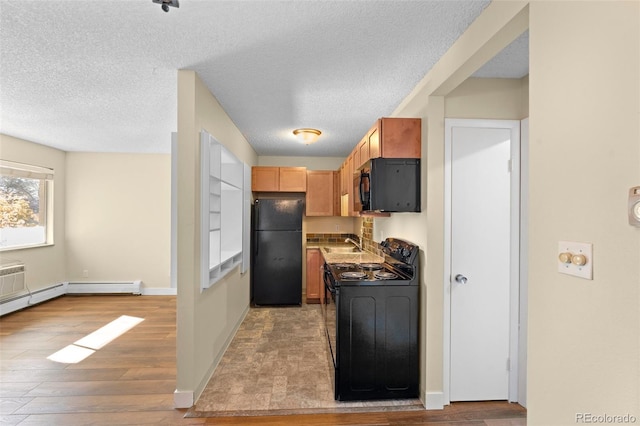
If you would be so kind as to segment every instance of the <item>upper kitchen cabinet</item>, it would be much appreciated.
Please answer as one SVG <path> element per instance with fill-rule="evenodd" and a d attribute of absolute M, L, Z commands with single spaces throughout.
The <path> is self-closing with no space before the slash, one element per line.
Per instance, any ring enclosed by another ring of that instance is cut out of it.
<path fill-rule="evenodd" d="M 334 171 L 316 170 L 308 170 L 307 175 L 306 208 L 306 216 L 332 216 L 339 215 L 339 177 L 338 172 Z"/>
<path fill-rule="evenodd" d="M 371 158 L 421 158 L 421 119 L 417 118 L 380 118 L 372 127 L 354 149 L 356 162 L 353 169 L 358 169 Z"/>
<path fill-rule="evenodd" d="M 305 167 L 276 167 L 254 166 L 252 169 L 252 191 L 257 192 L 306 192 L 307 188 L 307 175 Z"/>

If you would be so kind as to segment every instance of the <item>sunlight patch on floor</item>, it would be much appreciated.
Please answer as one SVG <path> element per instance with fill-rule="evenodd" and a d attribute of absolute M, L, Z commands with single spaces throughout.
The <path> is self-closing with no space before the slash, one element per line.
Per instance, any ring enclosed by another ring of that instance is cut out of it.
<path fill-rule="evenodd" d="M 50 360 L 56 362 L 70 364 L 74 364 L 79 362 L 92 355 L 95 351 L 91 349 L 81 347 L 73 345 L 70 345 L 62 349 L 47 357 Z"/>
<path fill-rule="evenodd" d="M 64 348 L 47 357 L 51 361 L 62 363 L 73 364 L 77 363 L 85 359 L 91 355 L 97 350 L 102 348 L 140 323 L 145 320 L 141 318 L 124 315 L 115 320 Z"/>
<path fill-rule="evenodd" d="M 144 320 L 145 319 L 123 315 L 117 319 L 88 335 L 74 342 L 75 345 L 84 347 L 96 350 L 100 349 Z"/>

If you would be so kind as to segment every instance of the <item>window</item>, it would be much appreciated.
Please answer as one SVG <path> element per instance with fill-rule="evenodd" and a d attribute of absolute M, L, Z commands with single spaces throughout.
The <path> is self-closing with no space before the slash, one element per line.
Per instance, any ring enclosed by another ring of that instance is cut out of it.
<path fill-rule="evenodd" d="M 53 170 L 37 166 L 0 160 L 0 250 L 15 249 L 52 243 L 52 228 L 51 224 L 53 195 Z"/>

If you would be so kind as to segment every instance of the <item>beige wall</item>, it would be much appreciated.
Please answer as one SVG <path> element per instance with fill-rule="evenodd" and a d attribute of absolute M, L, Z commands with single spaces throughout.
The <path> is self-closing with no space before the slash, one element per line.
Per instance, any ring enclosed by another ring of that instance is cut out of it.
<path fill-rule="evenodd" d="M 16 250 L 9 250 L 0 252 L 2 258 L 21 260 L 25 263 L 27 285 L 31 291 L 37 290 L 67 281 L 66 267 L 65 214 L 65 187 L 66 181 L 65 152 L 31 142 L 0 134 L 0 159 L 31 164 L 54 169 L 54 245 L 50 246 Z"/>
<path fill-rule="evenodd" d="M 495 119 L 521 119 L 527 117 L 528 109 L 525 95 L 528 94 L 528 77 L 520 79 L 506 79 L 472 78 L 467 79 L 445 97 L 445 117 L 467 119 L 472 118 Z"/>
<path fill-rule="evenodd" d="M 188 404 L 191 397 L 195 401 L 204 388 L 214 369 L 249 307 L 249 273 L 241 274 L 237 268 L 204 292 L 200 291 L 199 275 L 200 263 L 199 190 L 199 166 L 200 162 L 199 133 L 204 128 L 238 158 L 249 166 L 257 164 L 257 155 L 194 71 L 180 70 L 178 74 L 178 210 L 177 239 L 178 257 L 177 262 L 178 274 L 177 341 L 177 388 L 176 401 L 180 407 Z"/>
<path fill-rule="evenodd" d="M 66 192 L 67 205 L 66 226 L 68 281 L 127 281 L 140 279 L 143 283 L 143 290 L 170 287 L 170 183 L 171 177 L 170 156 L 166 154 L 133 154 L 81 153 L 69 152 L 66 156 L 67 179 Z M 83 276 L 83 271 L 88 271 L 88 276 Z"/>
<path fill-rule="evenodd" d="M 640 2 L 532 2 L 530 8 L 530 142 L 529 347 L 528 425 L 576 425 L 576 413 L 619 415 L 634 414 L 640 422 L 640 229 L 632 227 L 627 222 L 627 196 L 629 188 L 640 183 Z M 559 240 L 593 242 L 593 281 L 588 281 L 556 272 L 557 245 Z"/>
<path fill-rule="evenodd" d="M 338 170 L 343 162 L 345 158 L 337 157 L 299 157 L 277 156 L 260 156 L 258 159 L 258 165 L 263 166 L 297 167 L 305 167 L 310 170 Z"/>

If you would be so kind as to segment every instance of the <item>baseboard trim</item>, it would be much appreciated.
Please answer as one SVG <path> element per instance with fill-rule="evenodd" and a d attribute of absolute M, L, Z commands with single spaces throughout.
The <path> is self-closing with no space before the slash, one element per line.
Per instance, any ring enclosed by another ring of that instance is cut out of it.
<path fill-rule="evenodd" d="M 427 392 L 426 395 L 425 408 L 428 410 L 440 410 L 444 409 L 445 404 L 444 403 L 444 396 L 443 392 Z"/>

